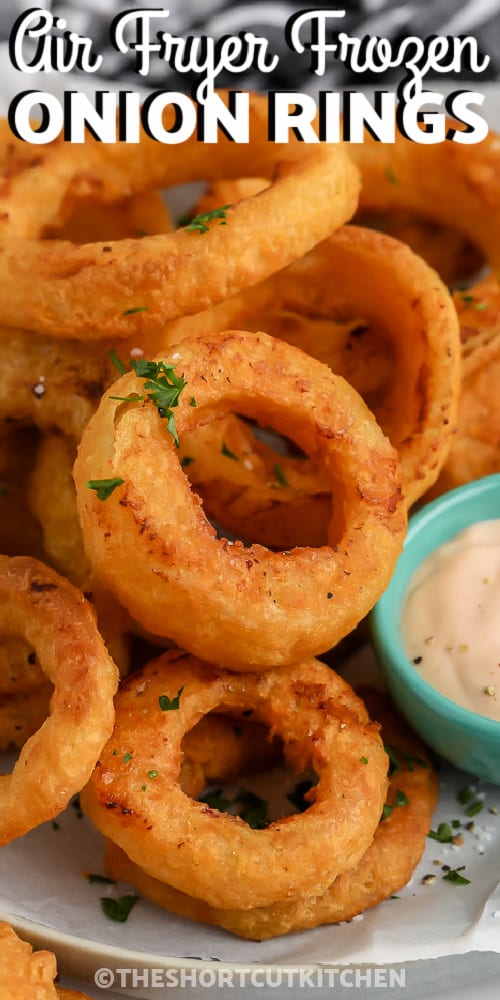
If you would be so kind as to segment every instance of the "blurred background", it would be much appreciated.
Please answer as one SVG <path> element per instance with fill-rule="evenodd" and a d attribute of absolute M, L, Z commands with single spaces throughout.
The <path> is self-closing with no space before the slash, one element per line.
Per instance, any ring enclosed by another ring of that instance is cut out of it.
<path fill-rule="evenodd" d="M 349 86 L 354 80 L 342 65 L 332 64 L 320 82 L 307 72 L 308 55 L 300 56 L 287 50 L 283 37 L 286 20 L 296 11 L 302 9 L 345 9 L 346 17 L 338 22 L 339 30 L 358 35 L 370 34 L 387 37 L 394 41 L 408 35 L 472 35 L 477 36 L 482 53 L 491 56 L 490 66 L 480 80 L 498 80 L 500 76 L 500 0 L 347 0 L 343 3 L 307 3 L 303 0 L 279 0 L 275 2 L 250 0 L 165 0 L 164 4 L 156 0 L 38 0 L 2 0 L 0 15 L 0 41 L 7 39 L 15 18 L 24 10 L 37 6 L 67 18 L 70 29 L 93 38 L 97 50 L 106 55 L 103 75 L 110 79 L 124 81 L 131 78 L 131 60 L 110 49 L 108 35 L 110 19 L 122 10 L 165 7 L 171 15 L 161 28 L 173 34 L 196 33 L 215 37 L 248 29 L 269 39 L 271 51 L 280 55 L 279 67 L 274 74 L 266 77 L 266 89 L 304 89 L 311 85 L 332 89 Z M 180 79 L 163 64 L 157 63 L 147 82 L 150 87 L 187 90 L 194 81 L 185 75 Z M 255 73 L 245 77 L 219 78 L 219 84 L 251 88 L 258 88 L 262 83 Z M 355 79 L 364 84 L 372 83 L 369 77 L 361 78 L 357 75 Z"/>

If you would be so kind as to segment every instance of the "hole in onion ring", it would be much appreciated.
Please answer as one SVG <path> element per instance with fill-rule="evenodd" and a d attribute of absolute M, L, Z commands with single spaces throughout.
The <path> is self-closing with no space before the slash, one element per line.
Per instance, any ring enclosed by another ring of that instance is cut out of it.
<path fill-rule="evenodd" d="M 318 783 L 318 777 L 311 766 L 297 775 L 296 769 L 287 761 L 282 739 L 272 734 L 269 725 L 257 720 L 257 715 L 252 711 L 244 716 L 235 713 L 231 715 L 210 712 L 184 735 L 181 745 L 183 757 L 179 779 L 181 787 L 188 795 L 218 811 L 239 817 L 253 829 L 263 829 L 281 818 L 305 811 L 313 801 L 314 794 L 310 791 Z"/>
<path fill-rule="evenodd" d="M 261 544 L 274 551 L 284 551 L 300 546 L 318 547 L 328 543 L 328 526 L 332 517 L 331 487 L 315 462 L 310 461 L 302 450 L 291 439 L 269 427 L 261 428 L 256 421 L 230 413 L 181 436 L 180 459 L 185 473 L 202 502 L 206 515 L 216 529 L 219 536 L 241 541 L 246 545 Z"/>

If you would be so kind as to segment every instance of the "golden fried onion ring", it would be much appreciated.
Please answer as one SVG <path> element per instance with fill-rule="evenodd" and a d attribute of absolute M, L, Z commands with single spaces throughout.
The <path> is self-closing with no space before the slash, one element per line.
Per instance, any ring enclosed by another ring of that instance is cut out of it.
<path fill-rule="evenodd" d="M 188 317 L 167 325 L 163 343 L 175 343 L 201 329 L 206 333 L 229 328 L 262 329 L 300 348 L 325 363 L 349 381 L 365 399 L 400 456 L 404 492 L 409 506 L 421 497 L 435 480 L 447 454 L 456 421 L 460 373 L 460 350 L 458 321 L 449 292 L 435 273 L 407 247 L 392 238 L 370 230 L 348 225 L 318 246 L 306 257 L 252 289 L 194 317 Z M 267 504 L 275 502 L 273 489 L 267 495 Z M 316 494 L 321 484 L 312 482 L 311 493 Z M 233 464 L 227 463 L 228 475 L 234 472 Z"/>
<path fill-rule="evenodd" d="M 500 403 L 498 390 L 500 383 L 500 287 L 495 277 L 491 274 L 483 281 L 464 291 L 456 292 L 454 296 L 461 327 L 462 349 L 462 373 L 457 428 L 447 460 L 430 495 L 434 496 L 481 477 L 500 472 Z"/>
<path fill-rule="evenodd" d="M 363 143 L 349 145 L 349 155 L 361 170 L 362 188 L 359 207 L 361 211 L 402 209 L 428 220 L 454 227 L 479 249 L 492 268 L 500 267 L 500 243 L 498 221 L 500 210 L 500 188 L 498 181 L 500 166 L 500 138 L 493 133 L 472 147 L 452 142 L 425 145 L 408 140 L 400 133 L 396 133 L 396 141 L 390 144 L 377 142 L 367 134 Z"/>
<path fill-rule="evenodd" d="M 391 777 L 387 801 L 394 806 L 388 817 L 379 823 L 372 843 L 356 867 L 340 875 L 323 893 L 312 886 L 304 897 L 244 911 L 212 907 L 201 900 L 180 892 L 150 876 L 128 858 L 124 851 L 108 840 L 106 846 L 105 869 L 109 877 L 131 883 L 146 897 L 178 915 L 218 926 L 249 940 L 262 940 L 324 924 L 331 924 L 349 920 L 397 892 L 408 882 L 423 852 L 438 794 L 438 779 L 421 743 L 383 697 L 370 692 L 369 707 L 382 722 L 382 735 L 401 764 Z M 407 803 L 398 806 L 394 805 L 398 792 L 406 795 Z"/>
<path fill-rule="evenodd" d="M 33 950 L 32 945 L 18 937 L 13 928 L 5 922 L 0 921 L 0 1000 L 90 1000 L 86 994 L 64 989 L 54 985 L 57 975 L 56 958 L 54 954 L 46 950 Z"/>
<path fill-rule="evenodd" d="M 125 404 L 106 395 L 83 435 L 74 469 L 85 547 L 94 571 L 147 631 L 170 638 L 196 654 L 232 669 L 250 670 L 293 662 L 327 649 L 349 632 L 373 605 L 386 586 L 403 542 L 406 518 L 398 480 L 397 457 L 362 400 L 348 384 L 302 352 L 266 335 L 229 331 L 216 336 L 183 341 L 163 360 L 184 375 L 188 387 L 181 393 L 175 416 L 178 435 L 231 409 L 268 424 L 286 434 L 325 469 L 337 499 L 326 546 L 275 553 L 257 545 L 249 548 L 217 538 L 181 467 L 173 440 L 150 400 Z M 114 383 L 112 396 L 124 397 L 142 392 L 142 382 L 131 372 Z M 90 480 L 124 480 L 103 503 L 87 485 Z"/>
<path fill-rule="evenodd" d="M 312 884 L 324 889 L 338 874 L 356 864 L 373 838 L 385 798 L 387 760 L 376 725 L 370 724 L 364 706 L 346 682 L 319 661 L 311 660 L 294 667 L 257 674 L 234 674 L 208 665 L 181 651 L 167 653 L 125 681 L 117 697 L 115 729 L 82 796 L 82 806 L 99 830 L 119 844 L 136 863 L 154 876 L 215 905 L 247 909 L 304 893 Z M 241 818 L 221 813 L 187 797 L 179 785 L 182 737 L 201 717 L 212 710 L 253 711 L 252 719 L 263 722 L 283 739 L 285 760 L 299 773 L 310 765 L 319 776 L 312 805 L 306 812 L 278 820 L 264 830 L 252 830 Z M 163 699 L 177 699 L 178 707 L 162 711 Z M 158 775 L 152 781 L 147 778 L 152 770 Z"/>
<path fill-rule="evenodd" d="M 26 557 L 11 558 L 1 556 L 0 561 L 0 602 L 2 609 L 1 631 L 5 633 L 23 635 L 36 652 L 44 673 L 55 686 L 50 705 L 51 714 L 44 724 L 25 744 L 11 774 L 0 776 L 0 844 L 5 844 L 59 813 L 88 779 L 101 749 L 113 729 L 113 697 L 117 683 L 117 671 L 97 630 L 93 613 L 83 596 L 65 580 L 39 562 Z"/>
<path fill-rule="evenodd" d="M 238 144 L 221 137 L 217 144 L 206 146 L 194 137 L 171 150 L 143 134 L 138 145 L 85 143 L 82 165 L 72 152 L 67 155 L 74 168 L 64 159 L 64 171 L 69 189 L 85 185 L 85 176 L 98 183 L 101 200 L 114 200 L 128 193 L 228 174 L 237 177 L 249 169 L 272 180 L 269 190 L 228 210 L 226 224 L 212 224 L 204 234 L 184 230 L 135 241 L 123 240 L 77 246 L 64 241 L 40 242 L 18 237 L 9 229 L 0 246 L 0 282 L 4 323 L 61 337 L 94 338 L 122 337 L 156 327 L 163 321 L 194 312 L 255 283 L 300 257 L 351 217 L 356 208 L 359 190 L 359 173 L 341 147 L 311 146 L 298 142 L 280 145 L 267 139 L 267 102 L 253 95 L 250 102 L 250 144 Z M 11 209 L 8 184 L 3 206 L 7 214 Z M 51 190 L 56 218 L 59 196 Z M 174 124 L 173 110 L 165 126 Z"/>

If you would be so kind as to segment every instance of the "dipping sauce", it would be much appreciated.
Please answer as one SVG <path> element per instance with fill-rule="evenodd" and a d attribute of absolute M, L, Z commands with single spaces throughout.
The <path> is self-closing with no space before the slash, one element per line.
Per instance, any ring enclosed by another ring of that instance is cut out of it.
<path fill-rule="evenodd" d="M 403 603 L 401 628 L 406 655 L 422 677 L 439 692 L 465 708 L 500 722 L 500 519 L 476 523 L 430 554 L 419 567 L 412 579 Z"/>

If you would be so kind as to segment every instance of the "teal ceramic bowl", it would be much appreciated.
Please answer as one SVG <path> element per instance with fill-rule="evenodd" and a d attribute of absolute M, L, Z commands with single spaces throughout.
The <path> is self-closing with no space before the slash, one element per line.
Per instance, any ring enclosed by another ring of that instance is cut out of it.
<path fill-rule="evenodd" d="M 426 506 L 411 518 L 406 542 L 390 584 L 371 615 L 372 636 L 376 655 L 392 695 L 403 714 L 428 745 L 453 764 L 478 778 L 500 784 L 500 723 L 465 709 L 436 691 L 421 677 L 407 658 L 403 649 L 400 623 L 402 604 L 411 579 L 423 559 L 432 551 L 475 522 L 500 518 L 500 474 L 484 478 L 449 492 Z"/>

